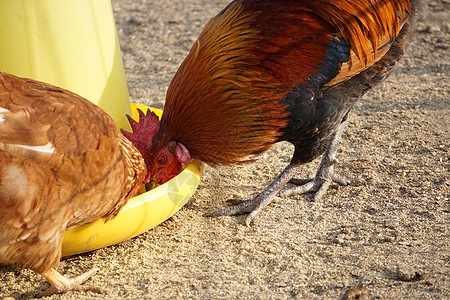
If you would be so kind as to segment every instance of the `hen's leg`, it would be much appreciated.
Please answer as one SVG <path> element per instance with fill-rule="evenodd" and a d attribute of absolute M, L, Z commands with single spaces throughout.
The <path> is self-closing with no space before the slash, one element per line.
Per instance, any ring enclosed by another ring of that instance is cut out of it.
<path fill-rule="evenodd" d="M 300 186 L 285 190 L 280 193 L 280 196 L 288 196 L 294 194 L 300 194 L 310 192 L 315 192 L 314 200 L 320 200 L 326 193 L 331 183 L 334 182 L 344 186 L 349 184 L 349 181 L 333 173 L 334 166 L 337 162 L 336 155 L 340 140 L 347 121 L 341 123 L 334 135 L 332 140 L 323 156 L 321 163 L 315 176 L 315 178 L 305 179 L 291 179 L 289 182 Z"/>
<path fill-rule="evenodd" d="M 280 190 L 299 170 L 300 166 L 298 165 L 289 164 L 272 183 L 268 186 L 259 194 L 254 198 L 250 200 L 242 201 L 243 203 L 233 207 L 225 209 L 215 211 L 206 215 L 213 217 L 225 215 L 233 215 L 240 214 L 249 213 L 246 219 L 246 225 L 249 226 L 254 217 L 266 206 L 271 203 Z"/>
<path fill-rule="evenodd" d="M 99 271 L 95 268 L 84 273 L 72 278 L 68 278 L 62 275 L 58 272 L 52 268 L 48 272 L 40 273 L 53 285 L 39 295 L 40 297 L 49 296 L 54 294 L 67 292 L 70 291 L 89 291 L 97 293 L 101 293 L 106 294 L 106 291 L 100 288 L 88 286 L 81 286 L 82 283 Z"/>

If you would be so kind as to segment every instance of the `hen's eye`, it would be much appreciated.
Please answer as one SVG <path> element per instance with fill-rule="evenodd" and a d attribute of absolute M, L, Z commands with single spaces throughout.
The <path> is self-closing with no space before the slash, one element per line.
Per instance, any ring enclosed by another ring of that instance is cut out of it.
<path fill-rule="evenodd" d="M 165 163 L 166 161 L 166 157 L 165 156 L 161 156 L 157 159 L 157 163 L 160 164 L 160 165 Z"/>

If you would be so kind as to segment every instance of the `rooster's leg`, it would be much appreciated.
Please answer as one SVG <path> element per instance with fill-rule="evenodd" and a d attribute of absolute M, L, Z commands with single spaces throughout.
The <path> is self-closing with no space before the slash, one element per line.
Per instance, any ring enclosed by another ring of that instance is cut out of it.
<path fill-rule="evenodd" d="M 213 217 L 225 215 L 233 215 L 240 214 L 249 213 L 246 219 L 246 225 L 249 226 L 254 217 L 266 206 L 271 203 L 280 190 L 300 169 L 300 165 L 289 164 L 272 183 L 268 186 L 259 194 L 254 198 L 250 200 L 245 200 L 240 204 L 236 206 L 229 208 L 215 211 L 207 215 Z"/>
<path fill-rule="evenodd" d="M 334 164 L 337 163 L 336 155 L 340 139 L 345 128 L 346 122 L 341 123 L 334 135 L 332 140 L 323 156 L 321 163 L 315 176 L 315 178 L 305 179 L 292 179 L 288 182 L 298 185 L 297 187 L 285 190 L 280 193 L 280 196 L 289 196 L 293 194 L 300 194 L 310 192 L 315 192 L 314 200 L 316 201 L 321 199 L 326 193 L 331 183 L 334 182 L 344 186 L 349 184 L 349 181 L 333 173 Z"/>
<path fill-rule="evenodd" d="M 300 165 L 291 163 L 284 169 L 276 179 L 259 194 L 254 198 L 250 200 L 238 200 L 243 203 L 236 206 L 215 211 L 206 215 L 213 217 L 227 215 L 233 215 L 249 213 L 246 219 L 247 226 L 249 226 L 254 217 L 266 206 L 271 203 L 281 189 L 286 183 L 291 182 L 297 184 L 302 184 L 301 186 L 281 192 L 279 196 L 288 196 L 296 193 L 299 194 L 309 192 L 316 192 L 315 199 L 318 200 L 325 194 L 331 182 L 336 182 L 342 185 L 347 185 L 349 182 L 333 173 L 333 166 L 337 161 L 336 154 L 340 139 L 345 127 L 346 121 L 344 121 L 338 128 L 334 136 L 324 155 L 315 177 L 310 179 L 293 179 L 293 176 L 300 170 Z"/>
<path fill-rule="evenodd" d="M 42 297 L 49 296 L 54 294 L 67 292 L 70 291 L 89 291 L 97 293 L 107 293 L 103 289 L 89 286 L 81 286 L 81 284 L 92 276 L 97 273 L 98 269 L 92 269 L 84 273 L 72 278 L 68 278 L 62 275 L 58 272 L 52 268 L 48 271 L 41 274 L 50 282 L 52 286 L 43 292 L 38 296 Z"/>

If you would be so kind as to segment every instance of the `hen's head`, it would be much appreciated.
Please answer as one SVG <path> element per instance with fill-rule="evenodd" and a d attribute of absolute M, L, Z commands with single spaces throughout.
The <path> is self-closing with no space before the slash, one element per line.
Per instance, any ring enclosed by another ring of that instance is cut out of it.
<path fill-rule="evenodd" d="M 174 177 L 183 170 L 182 164 L 188 164 L 191 158 L 190 154 L 184 145 L 175 141 L 170 141 L 165 145 L 153 141 L 160 128 L 160 121 L 156 114 L 147 109 L 147 114 L 138 109 L 139 115 L 139 121 L 135 121 L 128 114 L 127 117 L 132 129 L 132 133 L 126 131 L 121 129 L 122 134 L 133 143 L 133 144 L 140 152 L 143 157 L 147 167 L 147 175 L 144 181 L 145 183 L 149 182 L 153 188 L 156 184 L 163 184 Z"/>

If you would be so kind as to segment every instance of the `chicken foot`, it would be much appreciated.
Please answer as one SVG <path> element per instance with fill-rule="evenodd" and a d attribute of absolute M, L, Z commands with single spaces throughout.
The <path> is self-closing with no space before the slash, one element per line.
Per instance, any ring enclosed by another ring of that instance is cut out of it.
<path fill-rule="evenodd" d="M 70 291 L 89 291 L 97 293 L 106 294 L 106 291 L 100 288 L 89 286 L 81 286 L 81 284 L 98 272 L 97 268 L 92 269 L 84 273 L 72 278 L 68 278 L 64 276 L 52 268 L 50 270 L 41 274 L 51 283 L 51 287 L 41 293 L 40 293 L 39 297 L 49 296 L 54 294 L 63 293 Z"/>
<path fill-rule="evenodd" d="M 229 201 L 236 202 L 240 202 L 240 204 L 229 208 L 214 211 L 205 216 L 214 217 L 228 215 L 249 214 L 246 218 L 245 222 L 248 227 L 256 215 L 266 206 L 272 202 L 279 192 L 281 196 L 288 196 L 294 194 L 300 194 L 310 192 L 316 192 L 314 200 L 319 200 L 325 195 L 328 188 L 333 181 L 341 185 L 347 185 L 350 183 L 345 179 L 332 173 L 334 164 L 337 163 L 336 155 L 340 139 L 345 128 L 346 120 L 339 126 L 333 137 L 332 141 L 327 148 L 315 177 L 308 179 L 294 179 L 293 176 L 300 170 L 300 165 L 291 163 L 282 171 L 276 179 L 259 194 L 254 198 L 249 200 L 233 199 Z M 287 183 L 302 184 L 300 186 L 280 192 L 282 187 Z"/>
<path fill-rule="evenodd" d="M 207 216 L 214 217 L 226 215 L 233 215 L 249 213 L 249 214 L 246 218 L 245 222 L 248 227 L 256 215 L 266 206 L 271 203 L 281 189 L 300 169 L 300 165 L 293 164 L 289 164 L 270 185 L 267 186 L 262 192 L 252 199 L 248 200 L 233 199 L 234 202 L 237 201 L 242 203 L 236 206 L 224 209 L 214 211 L 214 212 L 207 214 Z"/>
<path fill-rule="evenodd" d="M 335 182 L 340 185 L 345 186 L 349 184 L 349 181 L 333 173 L 334 165 L 339 161 L 335 158 L 341 137 L 346 125 L 347 121 L 340 124 L 334 135 L 332 140 L 323 156 L 321 163 L 314 178 L 304 179 L 299 179 L 293 178 L 288 182 L 299 186 L 279 192 L 281 197 L 289 196 L 295 194 L 301 194 L 309 192 L 315 192 L 314 200 L 317 201 L 321 199 L 326 193 L 331 183 Z"/>

